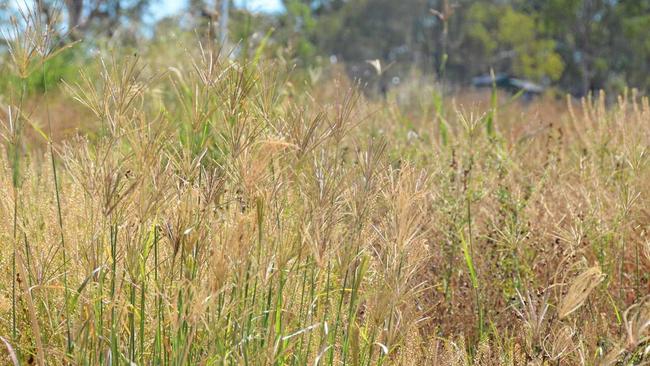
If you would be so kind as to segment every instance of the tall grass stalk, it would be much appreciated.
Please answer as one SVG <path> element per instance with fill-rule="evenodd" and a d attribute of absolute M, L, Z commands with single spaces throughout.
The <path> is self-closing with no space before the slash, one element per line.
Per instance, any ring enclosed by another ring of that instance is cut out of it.
<path fill-rule="evenodd" d="M 68 260 L 64 234 L 64 228 L 63 217 L 61 207 L 60 189 L 59 185 L 53 143 L 51 137 L 53 133 L 50 113 L 48 89 L 45 63 L 42 63 L 42 80 L 44 91 L 43 95 L 45 107 L 46 117 L 50 139 L 48 139 L 48 148 L 50 157 L 56 201 L 57 217 L 59 229 L 59 234 L 63 266 L 63 277 L 64 297 L 63 312 L 64 310 L 66 332 L 67 352 L 70 356 L 73 350 L 73 342 L 70 325 L 69 300 L 68 274 L 67 267 Z"/>

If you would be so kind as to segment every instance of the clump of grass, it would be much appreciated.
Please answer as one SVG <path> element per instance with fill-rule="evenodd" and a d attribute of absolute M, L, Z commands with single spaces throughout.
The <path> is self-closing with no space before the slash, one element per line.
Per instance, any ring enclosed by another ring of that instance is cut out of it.
<path fill-rule="evenodd" d="M 0 327 L 4 361 L 19 364 L 138 364 L 169 365 L 204 364 L 449 364 L 640 364 L 648 359 L 648 203 L 649 101 L 632 93 L 621 97 L 615 106 L 591 98 L 553 114 L 539 114 L 511 102 L 501 105 L 495 91 L 484 106 L 438 97 L 414 111 L 391 96 L 381 101 L 365 100 L 353 83 L 326 80 L 307 86 L 294 82 L 292 68 L 281 60 L 236 60 L 205 41 L 194 48 L 179 44 L 185 56 L 159 68 L 145 58 L 101 55 L 95 68 L 81 71 L 79 81 L 66 84 L 66 93 L 89 111 L 78 123 L 98 126 L 93 133 L 58 142 L 51 138 L 55 127 L 33 119 L 19 87 L 2 118 L 4 154 L 0 161 L 1 242 Z M 24 78 L 40 61 L 56 53 L 44 45 L 36 18 L 24 17 L 31 43 L 17 36 L 12 53 L 16 75 Z M 46 164 L 23 131 L 36 130 L 49 146 Z M 55 102 L 46 96 L 44 108 Z"/>

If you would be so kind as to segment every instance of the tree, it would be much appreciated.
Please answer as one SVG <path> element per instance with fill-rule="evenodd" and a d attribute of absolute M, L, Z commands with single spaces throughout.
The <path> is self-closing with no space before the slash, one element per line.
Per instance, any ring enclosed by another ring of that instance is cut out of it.
<path fill-rule="evenodd" d="M 149 4 L 149 0 L 64 0 L 63 5 L 58 0 L 43 0 L 33 3 L 36 8 L 49 23 L 65 21 L 65 30 L 68 37 L 73 40 L 81 39 L 87 33 L 112 36 L 117 29 L 128 23 L 138 23 L 142 21 L 142 17 Z"/>
<path fill-rule="evenodd" d="M 614 30 L 609 27 L 615 23 L 612 10 L 616 2 L 605 0 L 539 0 L 540 16 L 543 22 L 545 33 L 556 40 L 558 51 L 567 64 L 567 70 L 562 77 L 562 84 L 566 85 L 575 94 L 584 95 L 591 90 L 604 87 L 604 81 L 612 56 L 609 42 Z"/>
<path fill-rule="evenodd" d="M 283 0 L 286 11 L 284 15 L 280 17 L 280 29 L 278 35 L 283 43 L 287 44 L 291 48 L 298 59 L 308 63 L 312 61 L 317 52 L 317 50 L 313 42 L 314 29 L 317 21 L 314 17 L 314 2 L 306 0 Z"/>
<path fill-rule="evenodd" d="M 621 2 L 617 8 L 615 9 L 616 13 L 614 17 L 620 25 L 616 28 L 621 30 L 612 33 L 613 38 L 610 44 L 616 47 L 616 52 L 611 53 L 615 58 L 612 67 L 632 86 L 644 89 L 646 93 L 650 92 L 650 51 L 650 39 L 648 36 L 650 29 L 650 2 L 641 0 Z"/>

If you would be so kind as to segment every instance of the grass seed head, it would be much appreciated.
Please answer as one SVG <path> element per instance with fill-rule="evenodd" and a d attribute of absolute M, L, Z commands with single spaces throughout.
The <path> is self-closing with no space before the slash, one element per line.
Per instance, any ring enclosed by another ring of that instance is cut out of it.
<path fill-rule="evenodd" d="M 560 302 L 558 309 L 558 315 L 560 319 L 565 318 L 582 306 L 590 294 L 604 279 L 604 275 L 598 266 L 587 269 L 574 279 L 565 295 Z"/>

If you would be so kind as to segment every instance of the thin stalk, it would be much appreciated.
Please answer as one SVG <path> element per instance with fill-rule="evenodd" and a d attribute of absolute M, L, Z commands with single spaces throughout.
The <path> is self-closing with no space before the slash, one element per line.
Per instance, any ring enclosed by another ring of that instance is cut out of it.
<path fill-rule="evenodd" d="M 479 333 L 479 340 L 483 335 L 483 311 L 481 305 L 479 279 L 479 275 L 474 263 L 475 253 L 473 237 L 472 217 L 471 186 L 471 178 L 474 161 L 472 152 L 470 150 L 469 165 L 467 171 L 464 185 L 466 205 L 466 217 L 468 228 L 468 237 L 466 246 L 470 249 L 468 254 L 466 250 L 465 256 L 468 268 L 470 271 L 470 275 L 473 283 L 477 314 L 477 329 Z M 473 143 L 471 130 L 470 132 L 470 147 Z"/>
<path fill-rule="evenodd" d="M 13 179 L 14 201 L 13 252 L 12 264 L 13 280 L 13 308 L 12 312 L 14 332 L 14 337 L 16 332 L 15 307 L 15 283 L 18 282 L 22 285 L 26 300 L 29 316 L 32 334 L 35 340 L 37 364 L 44 366 L 45 364 L 40 328 L 32 296 L 30 287 L 26 281 L 29 278 L 27 264 L 18 250 L 18 229 L 17 224 L 19 189 L 18 148 L 17 144 L 19 135 L 20 111 L 19 107 L 19 114 L 16 121 L 14 145 L 14 163 Z M 23 99 L 25 94 L 25 81 L 23 78 L 23 89 L 20 100 L 20 107 L 22 108 Z M 22 277 L 22 280 L 18 277 Z"/>
<path fill-rule="evenodd" d="M 349 346 L 350 339 L 350 335 L 356 319 L 356 305 L 358 289 L 359 289 L 363 274 L 363 268 L 358 267 L 355 270 L 352 280 L 352 289 L 351 293 L 349 306 L 348 311 L 347 326 L 347 330 L 345 334 L 342 353 L 342 360 L 344 365 L 348 364 L 347 363 L 347 354 Z"/>
<path fill-rule="evenodd" d="M 159 284 L 158 275 L 159 258 L 158 253 L 158 230 L 154 228 L 154 281 L 156 293 L 156 328 L 154 341 L 153 354 L 153 365 L 160 365 L 160 358 L 159 358 L 162 353 L 161 349 L 162 343 L 161 329 L 162 317 L 161 303 L 162 301 Z"/>
<path fill-rule="evenodd" d="M 139 349 L 140 357 L 140 364 L 143 365 L 145 364 L 144 353 L 144 345 L 145 323 L 145 300 L 146 282 L 145 273 L 142 273 L 142 280 L 140 296 L 140 335 L 139 333 L 140 341 L 140 351 Z"/>
<path fill-rule="evenodd" d="M 298 319 L 299 324 L 307 324 L 305 309 L 305 302 L 304 304 L 305 296 L 305 289 L 307 281 L 307 276 L 306 274 L 307 270 L 307 266 L 302 267 L 302 282 L 300 299 L 300 303 L 299 310 L 300 308 Z M 299 343 L 298 350 L 292 364 L 296 364 L 300 357 L 304 343 L 304 337 L 301 336 Z"/>
<path fill-rule="evenodd" d="M 27 280 L 28 280 L 28 284 L 31 289 L 33 283 L 30 268 L 32 268 L 31 262 L 30 259 L 31 255 L 31 251 L 30 251 L 26 233 L 24 231 L 23 234 L 25 250 L 26 260 L 27 275 L 29 276 Z"/>
<path fill-rule="evenodd" d="M 16 309 L 16 277 L 17 273 L 16 268 L 16 259 L 17 251 L 16 247 L 17 225 L 17 188 L 14 188 L 14 205 L 13 216 L 14 214 L 13 223 L 13 242 L 12 265 L 12 333 L 13 341 L 15 342 L 17 338 Z"/>
<path fill-rule="evenodd" d="M 374 341 L 376 337 L 376 326 L 375 328 L 374 326 L 372 331 L 371 336 L 368 341 L 368 355 L 367 364 L 365 365 L 370 366 L 371 364 L 373 355 L 373 351 L 375 343 Z"/>
<path fill-rule="evenodd" d="M 37 364 L 41 366 L 45 366 L 46 364 L 41 336 L 40 327 L 30 288 L 24 278 L 26 278 L 25 262 L 20 253 L 18 251 L 17 256 L 17 260 L 20 262 L 18 268 L 20 272 L 19 273 L 23 279 L 20 283 L 23 285 L 23 291 L 25 294 L 32 334 L 34 338 L 36 348 Z"/>
<path fill-rule="evenodd" d="M 73 346 L 70 325 L 69 302 L 69 290 L 67 278 L 67 257 L 64 233 L 64 227 L 61 207 L 60 190 L 53 148 L 52 135 L 52 128 L 47 87 L 45 61 L 42 64 L 42 79 L 44 91 L 45 106 L 49 137 L 48 144 L 52 168 L 53 174 L 54 185 L 56 196 L 58 222 L 60 234 L 60 243 L 62 251 L 63 267 L 64 297 L 64 310 L 66 327 L 67 345 L 67 354 L 72 354 Z"/>
<path fill-rule="evenodd" d="M 330 280 L 331 268 L 331 264 L 330 260 L 328 260 L 328 264 L 326 284 L 326 292 L 325 305 L 324 318 L 326 323 L 329 319 L 329 315 L 330 289 Z M 327 334 L 326 334 L 323 341 L 327 343 Z"/>
<path fill-rule="evenodd" d="M 103 328 L 104 320 L 103 322 L 104 312 L 104 303 L 103 298 L 105 278 L 106 274 L 103 267 L 99 274 L 99 279 L 98 290 L 99 294 L 96 300 L 99 316 L 98 317 L 98 321 L 99 325 L 98 328 L 99 336 L 97 341 L 99 364 L 104 364 L 104 352 L 101 351 L 101 341 L 104 337 L 103 333 L 104 327 Z M 100 247 L 103 248 L 103 240 L 100 240 Z"/>
<path fill-rule="evenodd" d="M 640 289 L 641 284 L 640 279 L 641 274 L 640 273 L 640 259 L 639 246 L 639 242 L 635 243 L 635 263 L 636 269 L 635 267 L 636 281 L 636 298 L 640 297 L 641 291 L 641 287 Z"/>
<path fill-rule="evenodd" d="M 13 160 L 12 165 L 13 169 L 12 176 L 14 202 L 13 219 L 13 245 L 12 268 L 12 332 L 15 341 L 17 337 L 16 310 L 16 282 L 20 282 L 23 286 L 23 290 L 25 294 L 29 314 L 33 337 L 35 338 L 37 360 L 38 364 L 44 366 L 45 361 L 39 323 L 31 294 L 30 286 L 24 281 L 28 278 L 25 259 L 24 261 L 18 250 L 18 228 L 17 224 L 18 220 L 19 178 L 19 162 L 18 145 L 20 129 L 20 123 L 22 108 L 26 91 L 26 81 L 23 77 L 20 100 L 13 139 Z M 19 275 L 22 275 L 22 281 L 19 281 Z"/>
<path fill-rule="evenodd" d="M 479 333 L 479 339 L 481 339 L 483 335 L 483 314 L 481 304 L 480 296 L 480 292 L 478 272 L 473 264 L 475 256 L 474 246 L 472 238 L 472 220 L 471 203 L 471 199 L 469 195 L 467 195 L 467 209 L 468 231 L 468 244 L 470 253 L 470 257 L 471 265 L 474 269 L 474 286 L 475 298 L 477 309 L 477 329 Z"/>
<path fill-rule="evenodd" d="M 26 92 L 26 80 L 22 78 L 22 84 L 14 129 L 12 139 L 10 144 L 13 151 L 12 162 L 12 173 L 13 195 L 14 202 L 13 209 L 13 241 L 12 264 L 12 339 L 15 343 L 17 339 L 16 301 L 16 279 L 17 273 L 16 266 L 17 244 L 17 224 L 19 189 L 19 163 L 18 142 L 20 135 L 20 123 L 22 108 Z"/>
<path fill-rule="evenodd" d="M 315 268 L 316 267 L 315 262 L 311 267 L 310 286 L 310 307 L 314 301 L 316 297 L 316 277 Z M 312 337 L 313 332 L 309 332 L 304 362 L 306 363 L 308 358 L 311 347 L 313 336 Z M 311 323 L 313 318 L 317 315 L 312 313 L 313 314 L 311 318 L 309 318 Z M 310 310 L 307 310 L 307 315 L 310 315 Z M 312 260 L 313 263 L 313 257 Z"/>
<path fill-rule="evenodd" d="M 136 292 L 135 283 L 131 282 L 129 294 L 130 307 L 129 316 L 129 362 L 135 362 L 135 350 L 136 346 L 135 341 L 135 324 Z"/>
<path fill-rule="evenodd" d="M 331 334 L 331 338 L 330 343 L 335 345 L 338 332 L 339 324 L 341 320 L 341 316 L 342 308 L 345 297 L 345 293 L 348 279 L 349 269 L 346 269 L 344 279 L 340 293 L 340 297 L 339 302 L 337 309 L 336 320 L 334 324 L 334 329 Z M 330 351 L 329 358 L 329 364 L 332 365 L 334 364 L 334 355 L 335 347 L 331 347 L 329 353 Z"/>
<path fill-rule="evenodd" d="M 112 267 L 111 290 L 111 334 L 110 339 L 111 359 L 111 363 L 114 362 L 119 363 L 119 359 L 118 346 L 118 342 L 116 318 L 115 310 L 116 304 L 116 291 L 117 273 L 116 269 L 117 265 L 117 241 L 118 227 L 116 223 L 110 226 L 110 239 L 111 251 Z"/>

